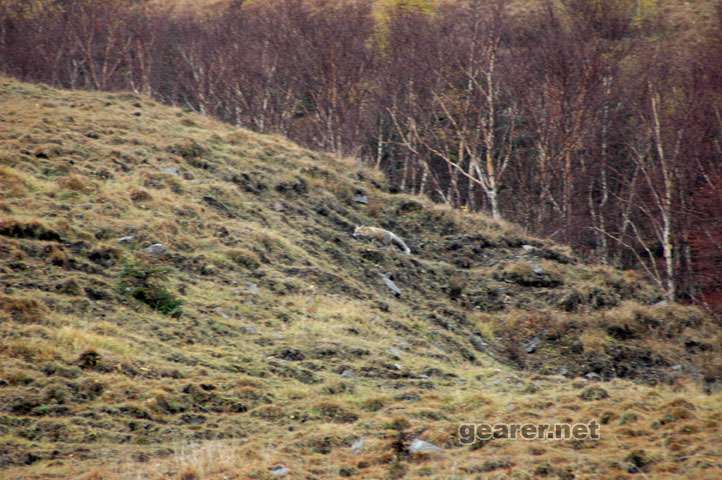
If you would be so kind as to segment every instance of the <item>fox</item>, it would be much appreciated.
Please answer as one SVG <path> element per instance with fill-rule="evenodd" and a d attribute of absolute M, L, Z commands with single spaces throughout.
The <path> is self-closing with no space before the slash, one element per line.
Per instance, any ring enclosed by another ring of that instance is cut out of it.
<path fill-rule="evenodd" d="M 382 241 L 385 245 L 394 244 L 407 255 L 411 254 L 411 250 L 404 241 L 404 240 L 392 232 L 381 228 L 366 226 L 357 226 L 353 234 L 353 238 L 370 238 Z"/>

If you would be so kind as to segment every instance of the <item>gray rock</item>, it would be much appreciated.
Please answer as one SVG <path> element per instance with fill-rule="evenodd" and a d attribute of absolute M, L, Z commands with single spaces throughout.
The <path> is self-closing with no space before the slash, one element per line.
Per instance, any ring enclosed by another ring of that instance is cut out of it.
<path fill-rule="evenodd" d="M 361 438 L 355 441 L 354 441 L 352 445 L 351 446 L 351 450 L 353 454 L 358 455 L 362 453 L 364 449 L 365 445 L 365 439 Z"/>
<path fill-rule="evenodd" d="M 598 374 L 594 372 L 590 372 L 585 375 L 585 376 L 588 380 L 597 381 L 601 380 L 601 376 Z"/>
<path fill-rule="evenodd" d="M 409 452 L 413 454 L 420 453 L 431 453 L 442 452 L 443 449 L 431 443 L 420 439 L 416 439 L 412 441 L 409 447 Z"/>
<path fill-rule="evenodd" d="M 258 333 L 257 327 L 253 326 L 244 326 L 240 328 L 240 331 L 245 334 L 247 334 L 254 335 Z"/>
<path fill-rule="evenodd" d="M 353 378 L 355 375 L 353 371 L 348 369 L 345 369 L 341 374 L 342 377 L 347 378 Z"/>
<path fill-rule="evenodd" d="M 132 235 L 127 235 L 129 236 L 124 236 L 118 239 L 118 242 L 121 243 L 129 243 L 131 242 L 136 238 Z"/>
<path fill-rule="evenodd" d="M 531 354 L 535 352 L 538 348 L 541 343 L 541 339 L 536 336 L 534 337 L 523 344 L 524 347 L 526 352 Z"/>
<path fill-rule="evenodd" d="M 522 245 L 522 248 L 525 252 L 530 253 L 536 250 L 537 249 L 533 246 L 529 245 Z"/>
<path fill-rule="evenodd" d="M 392 347 L 387 350 L 387 351 L 390 355 L 396 359 L 400 359 L 400 358 L 402 354 L 401 350 L 395 347 Z"/>
<path fill-rule="evenodd" d="M 278 477 L 287 475 L 290 472 L 288 468 L 282 465 L 278 465 L 271 468 L 271 474 Z"/>
<path fill-rule="evenodd" d="M 400 297 L 401 295 L 401 291 L 397 286 L 394 281 L 390 279 L 390 274 L 384 274 L 386 275 L 382 275 L 382 278 L 387 287 L 391 290 L 396 297 Z"/>
<path fill-rule="evenodd" d="M 162 244 L 161 243 L 157 243 L 152 245 L 151 245 L 145 249 L 145 252 L 155 256 L 160 256 L 164 255 L 167 251 L 166 247 Z"/>
<path fill-rule="evenodd" d="M 179 176 L 179 172 L 177 168 L 175 167 L 165 167 L 160 169 L 161 173 L 162 173 L 174 176 Z"/>
<path fill-rule="evenodd" d="M 260 292 L 260 288 L 254 283 L 249 282 L 246 286 L 246 288 L 245 292 L 252 295 L 258 295 L 262 292 Z"/>
<path fill-rule="evenodd" d="M 481 352 L 485 351 L 488 346 L 488 344 L 478 335 L 473 335 L 470 337 L 470 341 L 472 345 L 477 351 Z"/>
<path fill-rule="evenodd" d="M 365 194 L 361 193 L 357 193 L 354 197 L 354 201 L 357 203 L 361 204 L 368 205 L 368 198 Z"/>
<path fill-rule="evenodd" d="M 543 268 L 537 265 L 534 265 L 532 269 L 534 273 L 538 275 L 542 275 L 546 273 L 545 272 Z"/>

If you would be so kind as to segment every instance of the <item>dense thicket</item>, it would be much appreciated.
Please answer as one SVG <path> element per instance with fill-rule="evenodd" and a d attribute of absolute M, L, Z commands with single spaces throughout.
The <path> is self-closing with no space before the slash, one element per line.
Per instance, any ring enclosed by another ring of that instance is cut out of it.
<path fill-rule="evenodd" d="M 619 266 L 642 268 L 674 299 L 720 298 L 722 219 L 722 36 L 719 29 L 680 40 L 661 15 L 642 7 L 648 3 L 635 0 L 538 2 L 537 8 L 508 13 L 504 1 L 461 0 L 430 8 L 400 6 L 379 12 L 371 1 L 291 0 L 229 4 L 227 9 L 191 15 L 172 14 L 137 1 L 57 0 L 53 1 L 1 0 L 0 5 L 0 69 L 19 78 L 73 88 L 137 91 L 262 132 L 278 132 L 310 147 L 354 155 L 385 170 L 399 191 L 428 195 L 459 208 L 481 210 L 526 226 L 530 231 L 564 241 L 582 251 Z"/>

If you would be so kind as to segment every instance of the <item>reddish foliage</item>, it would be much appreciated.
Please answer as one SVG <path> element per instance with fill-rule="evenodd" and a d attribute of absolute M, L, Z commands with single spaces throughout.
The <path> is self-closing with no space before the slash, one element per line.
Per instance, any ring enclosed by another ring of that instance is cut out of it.
<path fill-rule="evenodd" d="M 722 175 L 716 175 L 709 178 L 705 183 L 693 196 L 694 207 L 699 216 L 707 220 L 694 223 L 691 229 L 690 236 L 690 243 L 694 252 L 695 264 L 695 271 L 698 287 L 702 294 L 705 301 L 714 309 L 722 312 Z"/>

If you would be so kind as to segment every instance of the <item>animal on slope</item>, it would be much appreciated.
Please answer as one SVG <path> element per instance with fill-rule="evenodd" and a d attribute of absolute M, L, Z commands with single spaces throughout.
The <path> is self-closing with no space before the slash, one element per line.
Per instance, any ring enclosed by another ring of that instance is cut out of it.
<path fill-rule="evenodd" d="M 411 250 L 407 245 L 402 238 L 390 231 L 380 228 L 368 226 L 357 226 L 353 234 L 353 238 L 371 238 L 383 242 L 385 246 L 393 243 L 395 245 L 406 254 L 411 254 Z"/>

